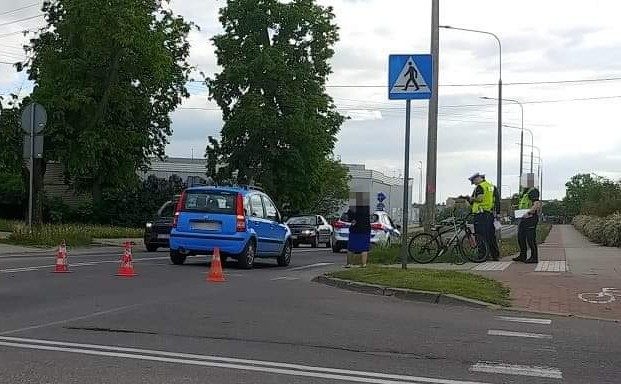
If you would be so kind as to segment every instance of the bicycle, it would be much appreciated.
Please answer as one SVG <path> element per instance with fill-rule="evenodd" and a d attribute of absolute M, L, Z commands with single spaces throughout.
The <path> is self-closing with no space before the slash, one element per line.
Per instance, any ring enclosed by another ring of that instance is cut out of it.
<path fill-rule="evenodd" d="M 594 304 L 605 304 L 610 303 L 616 301 L 617 297 L 621 300 L 621 290 L 613 288 L 602 288 L 601 292 L 595 293 L 582 293 L 578 295 L 580 299 L 586 302 Z"/>
<path fill-rule="evenodd" d="M 416 235 L 411 238 L 408 245 L 408 253 L 409 257 L 418 263 L 423 264 L 430 263 L 445 253 L 452 247 L 457 249 L 453 262 L 459 265 L 464 264 L 467 260 L 477 263 L 486 262 L 489 251 L 487 246 L 482 236 L 473 232 L 468 225 L 466 219 L 458 219 L 453 217 L 442 221 L 440 225 L 435 226 L 431 233 L 424 232 Z M 451 238 L 447 241 L 443 240 L 443 235 L 454 232 Z"/>

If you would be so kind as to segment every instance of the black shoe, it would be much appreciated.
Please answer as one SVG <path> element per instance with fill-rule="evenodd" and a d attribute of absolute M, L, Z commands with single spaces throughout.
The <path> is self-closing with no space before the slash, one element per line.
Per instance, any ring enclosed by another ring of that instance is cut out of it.
<path fill-rule="evenodd" d="M 517 257 L 512 258 L 513 261 L 520 262 L 525 262 L 525 259 L 519 256 Z"/>
<path fill-rule="evenodd" d="M 538 260 L 536 259 L 534 259 L 530 258 L 532 259 L 527 259 L 525 262 L 525 263 L 530 264 L 537 264 L 538 262 Z"/>

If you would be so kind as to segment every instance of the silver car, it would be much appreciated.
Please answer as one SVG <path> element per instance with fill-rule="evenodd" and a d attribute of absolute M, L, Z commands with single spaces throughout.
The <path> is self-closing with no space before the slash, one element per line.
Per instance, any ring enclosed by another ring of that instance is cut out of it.
<path fill-rule="evenodd" d="M 383 244 L 388 246 L 400 242 L 400 225 L 395 224 L 390 217 L 385 211 L 376 211 L 370 216 L 371 224 L 371 245 Z M 349 228 L 351 224 L 348 220 L 347 213 L 343 213 L 340 219 L 336 221 L 332 224 L 334 232 L 333 233 L 332 248 L 333 252 L 337 253 L 346 248 L 349 236 Z"/>

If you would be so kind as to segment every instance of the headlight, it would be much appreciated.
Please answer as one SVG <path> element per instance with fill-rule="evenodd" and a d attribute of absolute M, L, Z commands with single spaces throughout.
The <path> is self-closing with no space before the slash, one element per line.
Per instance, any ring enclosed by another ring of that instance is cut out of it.
<path fill-rule="evenodd" d="M 314 234 L 314 230 L 305 230 L 304 229 L 303 234 L 311 235 L 309 234 Z"/>
<path fill-rule="evenodd" d="M 146 224 L 146 228 L 149 229 L 152 227 L 152 223 L 151 222 L 147 222 Z"/>

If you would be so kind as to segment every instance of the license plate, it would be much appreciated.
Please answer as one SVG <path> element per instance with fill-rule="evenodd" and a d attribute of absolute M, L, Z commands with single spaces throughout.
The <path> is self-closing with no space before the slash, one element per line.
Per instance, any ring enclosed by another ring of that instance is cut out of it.
<path fill-rule="evenodd" d="M 220 223 L 216 222 L 196 222 L 192 224 L 192 228 L 195 229 L 211 231 L 218 231 L 222 228 L 221 227 Z"/>
<path fill-rule="evenodd" d="M 158 234 L 158 239 L 169 239 L 170 237 L 170 235 L 168 234 Z"/>
<path fill-rule="evenodd" d="M 294 240 L 295 240 L 299 237 L 297 235 L 293 235 L 290 237 Z"/>

